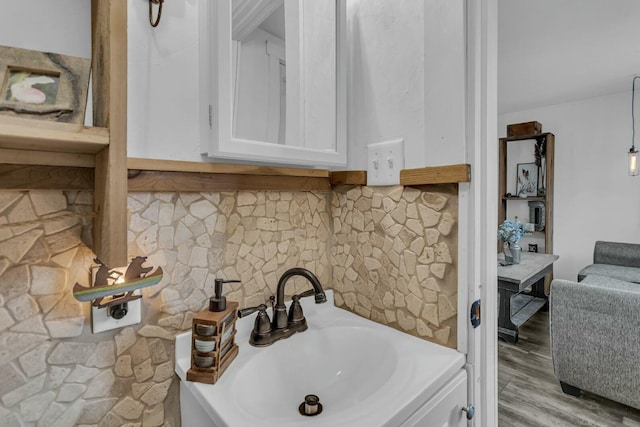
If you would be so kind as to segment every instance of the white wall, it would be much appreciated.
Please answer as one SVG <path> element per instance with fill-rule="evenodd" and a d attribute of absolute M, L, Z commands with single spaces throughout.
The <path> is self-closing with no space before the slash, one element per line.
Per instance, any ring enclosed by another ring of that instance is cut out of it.
<path fill-rule="evenodd" d="M 201 161 L 200 153 L 198 115 L 199 94 L 198 57 L 198 0 L 189 0 L 164 3 L 161 21 L 158 27 L 151 28 L 148 18 L 148 0 L 128 0 L 128 157 L 135 157 L 178 160 Z"/>
<path fill-rule="evenodd" d="M 86 0 L 59 0 L 53 1 L 31 0 L 23 0 L 17 1 L 3 0 L 0 4 L 0 45 L 50 52 L 86 58 L 91 58 L 91 2 Z"/>
<path fill-rule="evenodd" d="M 464 151 L 465 25 L 462 0 L 347 0 L 349 73 L 348 90 L 348 131 L 349 149 L 348 168 L 353 169 L 366 169 L 367 145 L 404 137 L 405 149 L 405 168 L 411 168 L 464 162 Z"/>
<path fill-rule="evenodd" d="M 631 144 L 630 92 L 626 92 L 519 112 L 500 115 L 498 122 L 499 136 L 506 136 L 506 124 L 536 120 L 542 123 L 544 132 L 552 132 L 556 136 L 554 182 L 554 253 L 561 256 L 554 266 L 554 277 L 575 280 L 578 271 L 592 262 L 594 242 L 601 240 L 640 243 L 640 178 L 627 176 L 627 152 Z"/>
<path fill-rule="evenodd" d="M 348 169 L 366 169 L 366 145 L 400 137 L 405 139 L 405 168 L 464 162 L 464 33 L 463 0 L 347 0 L 349 74 L 348 81 Z M 129 0 L 129 156 L 200 161 L 198 135 L 198 13 L 197 0 L 165 4 L 161 25 L 153 30 L 147 23 L 147 2 L 140 0 Z"/>
<path fill-rule="evenodd" d="M 3 0 L 0 4 L 0 45 L 87 58 L 91 58 L 91 2 L 86 0 L 58 0 L 54 1 L 28 0 L 15 1 Z M 92 125 L 92 100 L 91 89 L 89 89 L 85 118 L 85 124 Z"/>
<path fill-rule="evenodd" d="M 347 0 L 349 74 L 348 89 L 349 169 L 366 169 L 366 145 L 400 137 L 405 139 L 405 168 L 464 162 L 464 29 L 463 0 Z M 198 101 L 200 90 L 198 83 L 198 4 L 204 0 L 187 0 L 180 2 L 165 2 L 160 25 L 153 29 L 148 22 L 148 1 L 128 0 L 128 156 L 133 157 L 201 161 L 198 128 Z M 83 0 L 57 0 L 53 2 L 38 0 L 24 0 L 19 2 L 4 1 L 0 15 L 1 43 L 5 45 L 52 51 L 86 57 L 90 57 L 90 2 Z M 38 31 L 17 31 L 21 28 L 38 28 Z"/>

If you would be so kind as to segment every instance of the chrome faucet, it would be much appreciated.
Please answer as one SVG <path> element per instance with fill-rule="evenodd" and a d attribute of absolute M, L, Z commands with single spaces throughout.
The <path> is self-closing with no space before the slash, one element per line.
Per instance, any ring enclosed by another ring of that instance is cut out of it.
<path fill-rule="evenodd" d="M 299 300 L 303 297 L 315 295 L 315 303 L 323 303 L 327 301 L 324 291 L 317 277 L 307 269 L 301 268 L 293 268 L 286 271 L 280 278 L 277 286 L 275 302 L 273 309 L 274 317 L 272 323 L 266 312 L 267 305 L 263 304 L 258 306 L 239 310 L 238 317 L 244 317 L 254 312 L 259 311 L 250 338 L 250 344 L 257 346 L 268 346 L 281 339 L 287 338 L 297 332 L 302 332 L 308 328 Z M 284 289 L 287 282 L 292 276 L 303 276 L 312 284 L 313 289 L 292 297 L 292 303 L 288 315 L 284 301 Z M 273 305 L 274 299 L 272 295 L 271 300 Z"/>

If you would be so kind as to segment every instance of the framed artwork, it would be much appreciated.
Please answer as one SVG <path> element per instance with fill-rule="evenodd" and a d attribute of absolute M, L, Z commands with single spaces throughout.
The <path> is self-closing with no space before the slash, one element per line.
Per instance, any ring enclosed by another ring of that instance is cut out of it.
<path fill-rule="evenodd" d="M 537 196 L 538 170 L 536 163 L 519 163 L 517 166 L 517 181 L 516 194 L 521 197 L 533 197 Z"/>
<path fill-rule="evenodd" d="M 90 59 L 4 46 L 0 46 L 0 114 L 17 117 L 79 124 L 83 124 L 87 99 L 91 63 Z"/>

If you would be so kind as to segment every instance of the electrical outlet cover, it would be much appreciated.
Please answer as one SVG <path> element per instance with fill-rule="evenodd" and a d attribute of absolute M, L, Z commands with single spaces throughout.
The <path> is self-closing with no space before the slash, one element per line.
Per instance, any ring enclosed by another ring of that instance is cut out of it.
<path fill-rule="evenodd" d="M 367 146 L 368 155 L 367 172 L 367 185 L 372 186 L 388 186 L 400 184 L 400 170 L 404 168 L 404 148 L 403 139 L 398 139 L 379 143 L 371 144 Z"/>
<path fill-rule="evenodd" d="M 93 334 L 136 324 L 141 322 L 141 304 L 142 298 L 128 302 L 128 311 L 126 315 L 120 319 L 116 319 L 109 315 L 109 307 L 99 308 L 91 305 L 92 313 L 92 330 Z M 137 294 L 140 291 L 136 291 Z"/>

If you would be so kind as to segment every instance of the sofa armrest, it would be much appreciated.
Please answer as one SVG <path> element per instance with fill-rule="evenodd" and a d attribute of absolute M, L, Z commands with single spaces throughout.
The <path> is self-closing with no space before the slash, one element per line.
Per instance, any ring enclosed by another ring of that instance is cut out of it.
<path fill-rule="evenodd" d="M 606 264 L 633 267 L 640 267 L 640 244 L 614 242 L 596 241 L 594 248 L 594 264 Z"/>
<path fill-rule="evenodd" d="M 555 374 L 559 380 L 575 387 L 581 388 L 640 409 L 640 376 L 637 357 L 640 351 L 640 287 L 634 284 L 609 279 L 601 286 L 598 282 L 598 277 L 587 276 L 590 281 L 580 283 L 557 279 L 552 281 L 550 297 L 550 318 L 552 355 Z"/>

